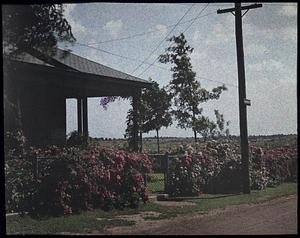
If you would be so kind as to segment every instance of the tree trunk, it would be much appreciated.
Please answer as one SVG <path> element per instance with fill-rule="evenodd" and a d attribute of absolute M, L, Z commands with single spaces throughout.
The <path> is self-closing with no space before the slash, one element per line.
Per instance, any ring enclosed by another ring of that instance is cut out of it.
<path fill-rule="evenodd" d="M 143 147 L 142 136 L 142 131 L 140 131 L 140 137 L 139 135 L 140 145 L 139 152 L 142 152 Z"/>
<path fill-rule="evenodd" d="M 193 124 L 194 124 L 196 119 L 195 110 L 194 106 L 193 108 L 193 118 L 192 116 Z M 197 141 L 197 133 L 195 128 L 193 129 L 194 133 L 194 138 L 196 144 Z M 194 125 L 193 126 L 194 128 Z"/>
<path fill-rule="evenodd" d="M 157 135 L 157 153 L 160 153 L 160 149 L 159 140 L 159 131 L 160 130 L 156 129 Z"/>

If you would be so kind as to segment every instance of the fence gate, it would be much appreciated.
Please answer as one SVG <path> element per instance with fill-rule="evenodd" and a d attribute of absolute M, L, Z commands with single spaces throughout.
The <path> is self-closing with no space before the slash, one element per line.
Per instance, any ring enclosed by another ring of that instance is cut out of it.
<path fill-rule="evenodd" d="M 169 165 L 169 156 L 166 154 L 148 154 L 149 157 L 152 162 L 152 164 L 153 174 L 149 177 L 147 177 L 147 187 L 150 193 L 164 193 L 166 192 L 167 184 L 167 177 Z"/>

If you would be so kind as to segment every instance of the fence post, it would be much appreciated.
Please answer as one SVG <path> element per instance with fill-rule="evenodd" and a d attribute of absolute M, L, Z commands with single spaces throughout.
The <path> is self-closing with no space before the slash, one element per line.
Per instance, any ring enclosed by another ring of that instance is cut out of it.
<path fill-rule="evenodd" d="M 167 151 L 165 154 L 165 160 L 166 160 L 164 164 L 165 164 L 164 173 L 164 188 L 165 192 L 169 193 L 168 192 L 168 179 L 169 163 L 169 155 Z"/>

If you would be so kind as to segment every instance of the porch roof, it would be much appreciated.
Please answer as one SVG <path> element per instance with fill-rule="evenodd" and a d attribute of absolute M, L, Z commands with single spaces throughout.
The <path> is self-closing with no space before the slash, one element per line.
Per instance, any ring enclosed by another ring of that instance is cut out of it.
<path fill-rule="evenodd" d="M 17 69 L 14 72 L 17 80 L 25 84 L 36 85 L 46 84 L 54 88 L 61 88 L 67 98 L 86 96 L 90 97 L 113 96 L 132 96 L 142 88 L 151 87 L 151 82 L 144 80 L 92 61 L 79 56 L 67 51 L 56 48 L 52 56 L 47 55 L 37 50 L 32 49 L 25 52 L 20 53 L 15 57 L 10 59 L 14 68 Z"/>
<path fill-rule="evenodd" d="M 85 73 L 89 75 L 100 76 L 100 77 L 109 78 L 119 81 L 135 83 L 148 87 L 151 83 L 149 81 L 136 77 L 112 68 L 96 62 L 90 60 L 77 55 L 73 53 L 56 47 L 53 51 L 54 54 L 50 56 L 45 54 L 38 50 L 34 49 L 28 50 L 19 54 L 12 60 L 25 63 L 49 67 L 53 67 L 69 71 Z"/>

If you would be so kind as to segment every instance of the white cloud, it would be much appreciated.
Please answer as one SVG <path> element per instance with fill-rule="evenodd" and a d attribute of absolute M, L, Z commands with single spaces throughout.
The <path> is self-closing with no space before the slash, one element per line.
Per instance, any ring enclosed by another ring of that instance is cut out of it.
<path fill-rule="evenodd" d="M 77 4 L 63 4 L 64 10 L 64 15 L 65 17 L 69 17 L 71 12 L 72 12 L 75 7 Z"/>
<path fill-rule="evenodd" d="M 92 49 L 85 48 L 85 49 L 80 55 L 85 58 L 93 61 L 98 63 L 106 65 L 106 62 L 100 52 L 96 51 Z"/>
<path fill-rule="evenodd" d="M 278 14 L 283 16 L 287 16 L 292 17 L 297 15 L 297 5 L 292 5 L 294 6 L 283 6 L 278 10 Z"/>
<path fill-rule="evenodd" d="M 148 29 L 148 31 L 154 31 L 148 35 L 150 36 L 148 37 L 155 38 L 160 38 L 166 35 L 168 31 L 168 29 L 166 25 L 160 24 L 155 25 L 157 26 Z"/>
<path fill-rule="evenodd" d="M 283 39 L 290 40 L 296 43 L 297 41 L 297 29 L 298 28 L 289 26 L 280 30 L 282 31 L 281 32 Z"/>
<path fill-rule="evenodd" d="M 202 32 L 198 30 L 196 30 L 196 32 L 195 30 L 192 38 L 193 42 L 198 42 L 205 39 L 206 37 L 206 35 Z"/>
<path fill-rule="evenodd" d="M 217 23 L 213 25 L 213 29 L 211 30 L 207 36 L 204 36 L 204 43 L 205 42 L 207 46 L 214 46 L 219 44 L 227 43 L 232 41 L 235 39 L 234 30 L 234 22 L 232 16 L 226 16 Z M 199 34 L 198 37 L 203 38 Z M 197 36 L 197 35 L 194 35 L 194 39 Z"/>
<path fill-rule="evenodd" d="M 245 51 L 244 49 L 245 55 L 246 56 L 260 56 L 268 53 L 269 51 L 267 47 L 261 44 L 257 44 L 252 43 L 245 45 Z"/>
<path fill-rule="evenodd" d="M 258 72 L 261 71 L 268 71 L 275 72 L 283 69 L 284 67 L 284 65 L 280 62 L 276 60 L 272 59 L 268 60 L 264 60 L 253 64 L 248 64 L 248 66 L 250 70 L 254 70 Z"/>
<path fill-rule="evenodd" d="M 264 41 L 265 43 L 263 44 L 270 44 L 274 39 L 274 38 L 278 38 L 280 40 L 286 40 L 291 41 L 294 43 L 298 42 L 297 41 L 297 26 L 292 24 L 293 25 L 288 25 L 283 27 L 277 28 L 271 28 L 273 27 L 267 28 L 260 28 L 255 25 L 251 23 L 244 23 L 243 26 L 244 39 L 255 40 L 260 39 Z M 260 36 L 259 38 L 256 36 Z M 257 38 L 252 38 L 255 37 Z"/>
<path fill-rule="evenodd" d="M 246 64 L 246 68 L 247 72 L 246 73 L 251 80 L 251 81 L 255 82 L 262 81 L 268 82 L 268 83 L 273 85 L 274 84 L 278 85 L 279 84 L 284 84 L 288 82 L 294 82 L 296 78 L 296 69 L 294 69 L 287 64 L 286 64 L 274 59 L 267 59 L 269 60 L 264 60 L 251 64 Z"/>
<path fill-rule="evenodd" d="M 268 134 L 279 133 L 276 131 L 281 131 L 281 133 L 295 133 L 297 126 L 297 105 L 296 80 L 290 82 L 278 83 L 274 81 L 271 83 L 265 80 L 260 79 L 259 81 L 253 82 L 249 79 L 247 82 L 247 97 L 251 99 L 251 106 L 248 110 L 249 134 Z"/>
<path fill-rule="evenodd" d="M 123 23 L 121 19 L 117 20 L 112 20 L 108 22 L 104 25 L 103 29 L 107 30 L 111 35 L 114 38 L 118 37 L 122 29 L 123 25 Z"/>
<path fill-rule="evenodd" d="M 207 53 L 204 51 L 196 51 L 195 49 L 191 55 L 191 60 L 193 61 L 197 61 L 195 62 L 205 60 L 207 57 Z"/>
<path fill-rule="evenodd" d="M 88 34 L 87 28 L 81 24 L 79 19 L 74 16 L 74 10 L 77 5 L 78 4 L 64 4 L 64 16 L 67 20 L 68 22 L 71 26 L 73 35 L 76 37 L 74 38 L 80 39 L 84 37 Z"/>
<path fill-rule="evenodd" d="M 167 32 L 167 26 L 166 25 L 158 24 L 154 27 L 161 33 L 159 34 L 165 35 Z"/>

